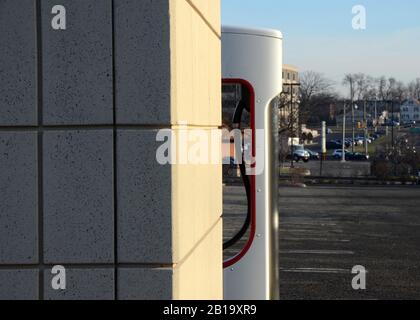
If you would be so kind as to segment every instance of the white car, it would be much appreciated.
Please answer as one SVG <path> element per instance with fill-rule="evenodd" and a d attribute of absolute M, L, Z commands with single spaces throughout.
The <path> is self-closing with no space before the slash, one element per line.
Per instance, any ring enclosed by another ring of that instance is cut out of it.
<path fill-rule="evenodd" d="M 357 145 L 362 146 L 364 143 L 364 138 L 360 137 L 356 137 L 355 140 Z"/>
<path fill-rule="evenodd" d="M 365 143 L 365 139 L 370 145 L 373 142 L 371 138 L 366 138 L 366 139 L 363 137 L 357 137 L 356 140 L 356 142 L 357 140 L 359 145 L 363 145 Z"/>

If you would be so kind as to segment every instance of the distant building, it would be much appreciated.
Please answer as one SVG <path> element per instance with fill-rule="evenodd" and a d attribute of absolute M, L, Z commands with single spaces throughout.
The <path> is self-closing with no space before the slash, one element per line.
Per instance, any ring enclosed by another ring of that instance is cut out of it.
<path fill-rule="evenodd" d="M 363 124 L 364 122 L 365 116 L 364 111 L 360 110 L 354 110 L 354 119 L 356 126 L 358 123 Z M 350 110 L 347 114 L 346 112 L 346 121 L 347 125 L 351 125 L 352 119 L 352 113 Z M 342 115 L 337 117 L 337 125 L 342 126 L 343 124 L 343 119 Z M 368 123 L 371 123 L 373 120 L 372 115 L 368 113 L 366 115 L 366 119 Z"/>
<path fill-rule="evenodd" d="M 400 110 L 401 116 L 401 121 L 406 122 L 412 121 L 416 121 L 416 122 L 420 121 L 420 102 L 417 100 L 413 99 L 405 101 L 401 107 L 401 112 Z"/>
<path fill-rule="evenodd" d="M 299 81 L 299 69 L 293 66 L 289 65 L 284 64 L 286 65 L 283 65 L 283 74 L 282 72 L 283 83 L 284 85 L 292 83 L 298 83 Z"/>

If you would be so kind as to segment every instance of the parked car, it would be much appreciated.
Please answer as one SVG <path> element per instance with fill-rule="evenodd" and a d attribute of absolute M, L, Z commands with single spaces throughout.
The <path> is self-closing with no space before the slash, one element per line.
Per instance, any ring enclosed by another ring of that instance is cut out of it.
<path fill-rule="evenodd" d="M 320 156 L 319 153 L 308 149 L 304 149 L 309 153 L 310 157 L 310 159 L 313 160 L 320 160 Z"/>
<path fill-rule="evenodd" d="M 298 162 L 302 160 L 304 162 L 308 162 L 310 159 L 310 154 L 306 149 L 305 151 L 304 145 L 294 145 L 293 148 L 293 157 L 294 161 Z"/>
<path fill-rule="evenodd" d="M 346 158 L 351 161 L 368 161 L 369 159 L 369 157 L 370 156 L 359 153 L 351 153 L 351 152 L 348 154 L 346 154 Z"/>
<path fill-rule="evenodd" d="M 369 159 L 369 157 L 370 156 L 359 153 L 355 153 L 345 150 L 345 159 L 349 161 L 368 161 Z M 334 151 L 333 156 L 334 159 L 342 159 L 342 150 L 340 149 Z"/>
<path fill-rule="evenodd" d="M 355 145 L 359 145 L 359 146 L 363 145 L 365 140 L 364 141 L 364 137 L 356 137 L 355 140 Z"/>
<path fill-rule="evenodd" d="M 415 127 L 416 125 L 416 121 L 405 121 L 401 123 L 404 128 L 406 128 Z"/>
<path fill-rule="evenodd" d="M 353 145 L 354 145 L 354 143 L 352 139 L 348 138 L 346 138 L 345 141 L 345 145 L 347 148 Z"/>
<path fill-rule="evenodd" d="M 369 144 L 373 142 L 371 138 L 367 137 L 369 138 L 362 137 L 364 136 L 360 136 L 355 139 L 357 140 L 360 146 L 360 141 L 362 145 L 365 143 L 366 140 Z"/>
<path fill-rule="evenodd" d="M 298 162 L 302 160 L 302 161 L 306 163 L 307 162 L 310 160 L 310 156 L 309 152 L 304 149 L 295 149 L 293 153 L 293 157 L 294 161 Z"/>
<path fill-rule="evenodd" d="M 333 158 L 336 159 L 342 159 L 342 149 L 337 149 L 336 151 L 335 149 L 332 155 Z M 345 150 L 346 156 L 347 159 L 347 154 L 350 153 L 349 151 Z"/>

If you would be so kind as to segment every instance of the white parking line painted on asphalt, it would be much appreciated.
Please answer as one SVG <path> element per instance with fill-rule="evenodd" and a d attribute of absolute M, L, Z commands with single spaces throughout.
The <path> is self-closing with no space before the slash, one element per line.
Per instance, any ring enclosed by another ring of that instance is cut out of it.
<path fill-rule="evenodd" d="M 333 226 L 337 226 L 337 224 L 335 223 L 327 223 L 329 222 L 323 223 L 303 222 L 293 222 L 295 223 L 289 222 L 282 222 L 281 225 L 292 226 L 312 226 L 316 227 Z"/>
<path fill-rule="evenodd" d="M 339 229 L 335 230 L 329 230 L 311 229 L 292 229 L 280 228 L 280 230 L 278 231 L 285 233 L 285 232 L 290 233 L 306 233 L 320 233 L 318 232 L 336 234 L 338 233 L 340 234 L 344 233 L 344 231 Z"/>
<path fill-rule="evenodd" d="M 343 250 L 282 250 L 282 253 L 285 254 L 310 254 L 329 255 L 354 255 L 354 253 L 353 251 Z"/>
<path fill-rule="evenodd" d="M 281 268 L 279 269 L 281 272 L 296 273 L 314 273 L 333 274 L 347 274 L 351 273 L 351 270 L 336 268 Z"/>
<path fill-rule="evenodd" d="M 286 237 L 284 238 L 280 238 L 280 240 L 289 241 L 310 241 L 329 242 L 343 242 L 347 243 L 352 241 L 350 240 L 333 239 L 323 238 L 300 238 Z"/>

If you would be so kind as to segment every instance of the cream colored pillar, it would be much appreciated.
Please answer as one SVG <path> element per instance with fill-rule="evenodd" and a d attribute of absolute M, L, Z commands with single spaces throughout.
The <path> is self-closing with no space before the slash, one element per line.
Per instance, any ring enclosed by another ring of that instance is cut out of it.
<path fill-rule="evenodd" d="M 193 165 L 177 164 L 172 167 L 172 202 L 174 266 L 173 291 L 173 299 L 223 299 L 222 270 L 222 172 L 220 164 Z M 220 0 L 174 0 L 170 2 L 171 32 L 171 115 L 173 129 L 196 130 L 205 130 L 210 141 L 212 130 L 217 130 L 221 123 L 221 49 Z"/>

